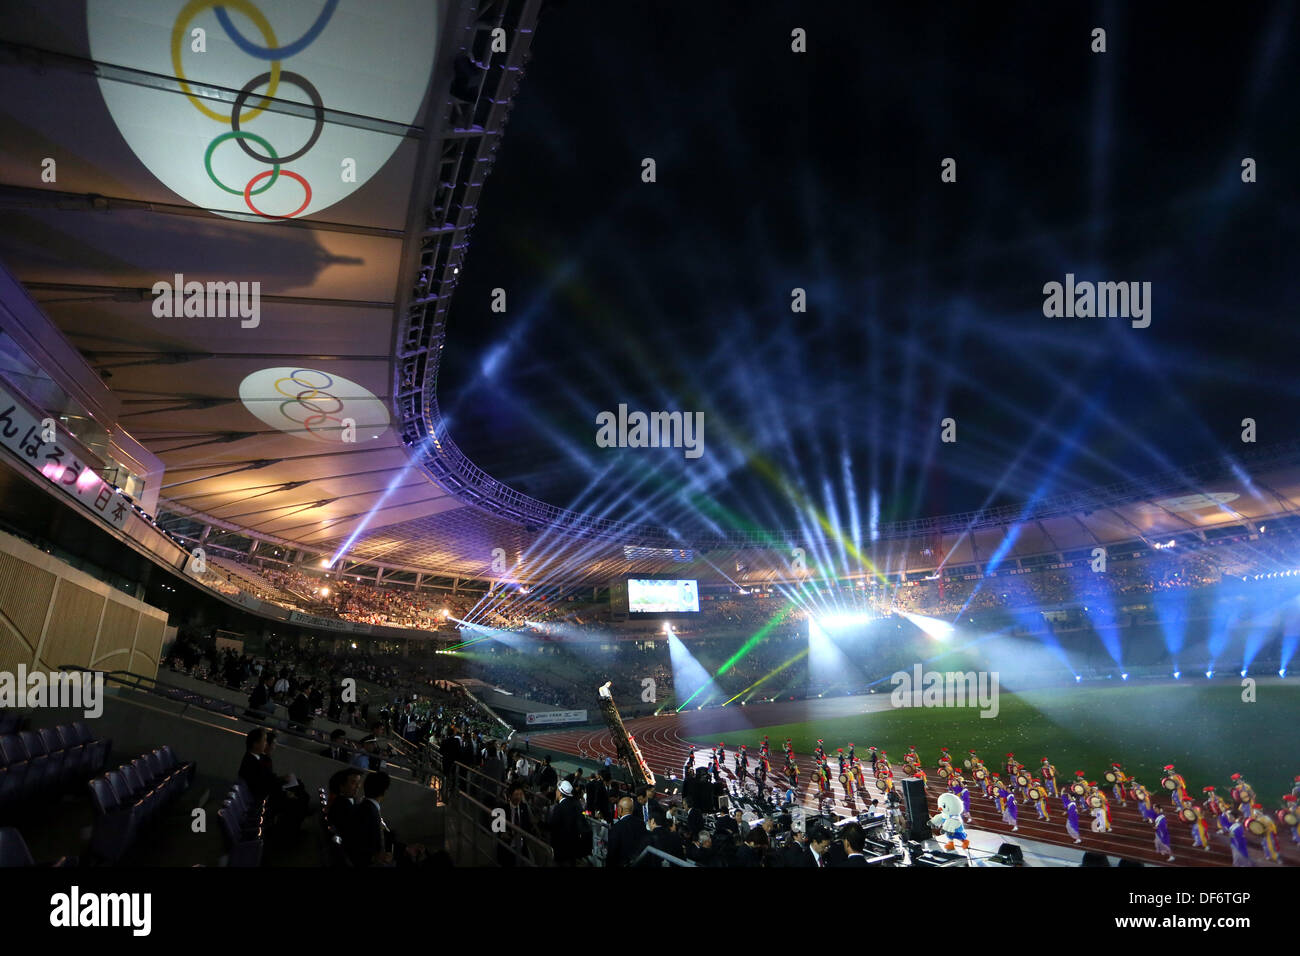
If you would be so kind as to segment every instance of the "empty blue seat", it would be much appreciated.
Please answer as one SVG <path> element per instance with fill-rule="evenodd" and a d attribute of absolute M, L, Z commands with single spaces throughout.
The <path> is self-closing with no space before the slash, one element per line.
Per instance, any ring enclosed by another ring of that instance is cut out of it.
<path fill-rule="evenodd" d="M 141 802 L 122 802 L 107 777 L 94 778 L 89 784 L 95 817 L 90 846 L 92 856 L 110 863 L 116 863 L 133 843 L 145 822 L 146 808 Z"/>
<path fill-rule="evenodd" d="M 231 808 L 225 806 L 218 812 L 229 856 L 229 865 L 233 867 L 256 867 L 261 865 L 263 842 L 259 830 L 257 835 L 251 837 L 246 835 Z"/>
<path fill-rule="evenodd" d="M 25 841 L 17 829 L 5 827 L 0 829 L 0 867 L 31 867 L 36 865 Z M 49 865 L 57 867 L 65 866 L 71 861 L 64 857 Z"/>
<path fill-rule="evenodd" d="M 36 865 L 26 844 L 21 835 L 16 829 L 9 827 L 2 827 L 0 831 L 0 867 L 30 867 Z"/>

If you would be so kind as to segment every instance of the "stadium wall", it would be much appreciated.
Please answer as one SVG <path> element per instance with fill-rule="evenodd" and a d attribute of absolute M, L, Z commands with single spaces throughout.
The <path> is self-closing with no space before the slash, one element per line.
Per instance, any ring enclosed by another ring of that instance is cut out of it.
<path fill-rule="evenodd" d="M 0 670 L 15 672 L 20 664 L 30 669 L 51 670 L 70 665 L 103 670 L 129 670 L 151 678 L 156 677 L 167 617 L 166 612 L 131 597 L 12 536 L 0 533 Z"/>

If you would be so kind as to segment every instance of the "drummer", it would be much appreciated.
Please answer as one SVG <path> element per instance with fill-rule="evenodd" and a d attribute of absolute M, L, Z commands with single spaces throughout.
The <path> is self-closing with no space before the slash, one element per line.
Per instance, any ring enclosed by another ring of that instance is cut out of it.
<path fill-rule="evenodd" d="M 944 773 L 946 769 L 950 774 L 952 770 L 952 760 L 948 747 L 942 747 L 938 763 L 938 767 L 941 777 L 946 777 L 949 775 Z"/>
<path fill-rule="evenodd" d="M 1175 769 L 1175 765 L 1171 764 L 1164 767 L 1165 776 L 1162 780 L 1162 786 L 1167 790 L 1174 801 L 1176 807 L 1180 809 L 1191 801 L 1184 778 Z"/>
<path fill-rule="evenodd" d="M 1010 752 L 1006 755 L 1006 778 L 1010 785 L 1016 785 L 1022 767 L 1021 763 L 1015 759 L 1014 753 Z"/>
<path fill-rule="evenodd" d="M 847 772 L 842 766 L 840 776 L 840 781 L 845 791 L 846 800 L 850 805 L 853 803 L 854 787 L 854 774 Z"/>
<path fill-rule="evenodd" d="M 1130 786 L 1131 791 L 1136 801 L 1143 820 L 1149 824 L 1154 824 L 1157 815 L 1151 794 L 1144 786 L 1135 780 L 1132 780 Z"/>
<path fill-rule="evenodd" d="M 1043 757 L 1040 772 L 1040 776 L 1046 789 L 1051 796 L 1057 796 L 1056 769 L 1049 761 L 1048 757 Z"/>
<path fill-rule="evenodd" d="M 912 767 L 919 767 L 922 761 L 915 745 L 909 746 L 908 751 L 903 758 L 905 766 Z"/>
<path fill-rule="evenodd" d="M 1111 769 L 1106 775 L 1107 781 L 1113 784 L 1113 793 L 1116 800 L 1122 806 L 1127 806 L 1127 793 L 1124 785 L 1131 779 L 1124 773 L 1121 763 L 1115 762 L 1111 764 Z"/>
<path fill-rule="evenodd" d="M 1231 820 L 1228 814 L 1229 806 L 1218 796 L 1215 786 L 1205 786 L 1202 791 L 1208 795 L 1203 802 L 1205 813 L 1215 822 L 1218 833 L 1227 834 L 1231 827 Z"/>
<path fill-rule="evenodd" d="M 1234 773 L 1231 778 L 1234 785 L 1230 792 L 1233 800 L 1238 806 L 1244 818 L 1248 821 L 1252 814 L 1253 806 L 1256 801 L 1256 796 L 1252 786 L 1248 783 L 1240 773 Z"/>
<path fill-rule="evenodd" d="M 1092 828 L 1095 832 L 1112 832 L 1109 810 L 1109 803 L 1103 790 L 1097 786 L 1095 782 L 1089 782 L 1090 791 L 1088 797 L 1088 801 L 1093 813 L 1094 821 Z"/>
<path fill-rule="evenodd" d="M 1251 814 L 1247 826 L 1249 830 L 1261 838 L 1261 846 L 1269 860 L 1276 863 L 1280 861 L 1280 851 L 1276 825 L 1270 817 L 1264 812 L 1261 804 L 1255 802 L 1251 808 Z"/>
<path fill-rule="evenodd" d="M 1300 845 L 1300 808 L 1296 805 L 1300 799 L 1294 793 L 1283 796 L 1284 808 L 1278 811 L 1278 819 L 1284 825 L 1290 828 L 1293 842 Z"/>
<path fill-rule="evenodd" d="M 1208 826 L 1200 809 L 1193 804 L 1190 803 L 1179 811 L 1183 820 L 1191 824 L 1193 841 L 1193 847 L 1208 851 L 1210 847 Z"/>
<path fill-rule="evenodd" d="M 843 748 L 837 748 L 838 768 L 838 772 L 841 777 L 846 774 L 847 760 Z"/>
<path fill-rule="evenodd" d="M 1047 802 L 1048 793 L 1042 781 L 1035 779 L 1031 779 L 1027 792 L 1027 796 L 1033 803 L 1038 814 L 1038 818 L 1046 822 L 1050 822 L 1050 815 L 1048 811 Z"/>

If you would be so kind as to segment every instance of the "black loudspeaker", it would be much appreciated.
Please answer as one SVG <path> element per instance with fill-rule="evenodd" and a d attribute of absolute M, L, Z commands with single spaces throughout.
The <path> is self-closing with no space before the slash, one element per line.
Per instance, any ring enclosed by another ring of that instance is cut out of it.
<path fill-rule="evenodd" d="M 928 820 L 930 816 L 926 798 L 925 784 L 918 778 L 905 778 L 901 782 L 904 809 L 907 820 L 907 829 L 905 835 L 907 839 L 919 842 L 929 839 L 932 833 Z"/>

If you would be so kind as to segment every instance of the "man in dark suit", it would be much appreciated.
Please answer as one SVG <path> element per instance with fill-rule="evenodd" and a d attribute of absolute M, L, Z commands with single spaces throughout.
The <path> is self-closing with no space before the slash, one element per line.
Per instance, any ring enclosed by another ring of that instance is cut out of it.
<path fill-rule="evenodd" d="M 330 745 L 319 752 L 322 756 L 348 763 L 352 757 L 352 751 L 347 747 L 346 732 L 339 727 L 330 734 Z"/>
<path fill-rule="evenodd" d="M 846 825 L 840 834 L 846 858 L 841 865 L 853 867 L 864 867 L 868 866 L 863 850 L 865 843 L 865 834 L 862 828 L 857 822 Z"/>
<path fill-rule="evenodd" d="M 587 808 L 593 815 L 607 821 L 611 821 L 610 800 L 608 785 L 611 775 L 609 770 L 606 768 L 601 770 L 600 775 L 592 778 L 588 785 L 587 792 Z"/>
<path fill-rule="evenodd" d="M 693 800 L 687 798 L 685 805 L 688 811 L 687 828 L 690 833 L 697 834 L 705 828 L 705 819 L 703 814 Z"/>
<path fill-rule="evenodd" d="M 524 787 L 519 782 L 510 786 L 506 802 L 501 807 L 505 821 L 511 825 L 501 834 L 502 844 L 498 849 L 498 861 L 502 867 L 518 866 L 522 859 L 531 859 L 530 849 L 532 844 L 520 834 L 526 834 L 537 837 L 537 830 L 532 810 L 524 798 Z"/>
<path fill-rule="evenodd" d="M 263 673 L 250 695 L 249 706 L 250 710 L 257 713 L 270 713 L 274 712 L 274 706 L 271 702 L 271 690 L 268 676 Z"/>
<path fill-rule="evenodd" d="M 332 775 L 329 782 L 329 802 L 326 815 L 327 820 L 338 836 L 343 836 L 350 828 L 363 775 L 360 771 L 350 768 L 345 768 Z"/>
<path fill-rule="evenodd" d="M 454 789 L 456 785 L 456 763 L 466 759 L 462 749 L 462 743 L 456 728 L 453 726 L 449 728 L 447 736 L 440 742 L 439 749 L 443 773 L 449 789 Z"/>
<path fill-rule="evenodd" d="M 790 839 L 785 846 L 778 851 L 773 852 L 770 862 L 773 866 L 797 868 L 809 868 L 817 865 L 812 853 L 808 845 L 809 841 L 806 834 L 797 832 L 792 832 Z"/>
<path fill-rule="evenodd" d="M 551 765 L 551 756 L 546 754 L 543 765 L 539 772 L 538 781 L 538 786 L 541 791 L 548 794 L 556 788 L 558 781 L 558 776 L 555 769 Z"/>
<path fill-rule="evenodd" d="M 686 852 L 684 842 L 671 821 L 664 812 L 659 811 L 652 814 L 649 833 L 651 845 L 662 852 L 679 859 L 686 859 Z"/>
<path fill-rule="evenodd" d="M 712 833 L 705 828 L 695 833 L 693 841 L 687 848 L 687 858 L 698 866 L 705 867 L 721 866 L 721 862 L 717 857 L 713 847 Z"/>
<path fill-rule="evenodd" d="M 582 831 L 582 808 L 575 795 L 573 787 L 568 781 L 562 781 L 556 791 L 558 802 L 552 812 L 551 818 L 550 837 L 556 866 L 574 866 L 582 858 L 590 854 L 590 848 L 585 846 Z"/>
<path fill-rule="evenodd" d="M 267 748 L 267 730 L 259 727 L 249 732 L 246 738 L 246 752 L 241 762 L 238 774 L 246 783 L 254 799 L 258 801 L 267 800 L 279 787 L 269 761 L 265 756 Z"/>
<path fill-rule="evenodd" d="M 640 853 L 650 838 L 638 812 L 636 803 L 629 797 L 624 797 L 619 802 L 619 819 L 611 826 L 607 841 L 606 867 L 628 866 Z"/>
<path fill-rule="evenodd" d="M 424 848 L 418 845 L 406 846 L 398 841 L 383 818 L 382 805 L 391 782 L 389 775 L 380 770 L 366 776 L 363 787 L 365 799 L 355 808 L 349 832 L 344 835 L 344 845 L 355 866 L 391 866 L 396 863 L 407 864 L 423 863 L 425 858 Z"/>
<path fill-rule="evenodd" d="M 829 853 L 832 846 L 833 838 L 829 828 L 819 825 L 814 828 L 808 840 L 808 848 L 815 867 L 825 867 L 830 865 Z"/>

